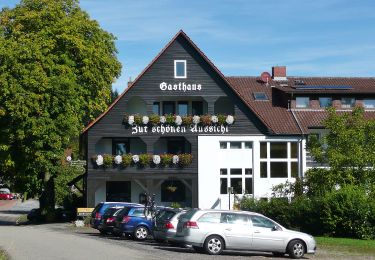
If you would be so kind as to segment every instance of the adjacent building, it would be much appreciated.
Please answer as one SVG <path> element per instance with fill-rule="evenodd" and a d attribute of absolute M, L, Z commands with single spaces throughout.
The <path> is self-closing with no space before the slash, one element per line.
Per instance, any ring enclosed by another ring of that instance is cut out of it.
<path fill-rule="evenodd" d="M 143 201 L 144 193 L 155 194 L 157 204 L 164 205 L 178 203 L 182 206 L 208 208 L 229 208 L 235 197 L 245 194 L 259 198 L 270 197 L 274 185 L 303 176 L 307 168 L 315 165 L 305 149 L 308 134 L 325 134 L 321 123 L 327 115 L 325 108 L 332 105 L 339 111 L 349 111 L 355 106 L 364 106 L 366 118 L 375 118 L 375 78 L 332 78 L 288 77 L 284 66 L 273 67 L 272 72 L 252 77 L 226 77 L 219 70 L 191 40 L 184 32 L 180 31 L 106 111 L 84 129 L 81 140 L 87 161 L 86 188 L 87 206 L 92 207 L 100 201 Z"/>

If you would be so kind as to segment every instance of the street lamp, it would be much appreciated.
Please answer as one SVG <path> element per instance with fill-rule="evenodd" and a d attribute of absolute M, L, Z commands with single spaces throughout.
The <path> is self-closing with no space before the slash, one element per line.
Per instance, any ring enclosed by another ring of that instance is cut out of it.
<path fill-rule="evenodd" d="M 230 203 L 231 205 L 230 201 L 230 197 L 233 192 L 233 187 L 227 187 L 228 198 L 229 200 L 229 205 L 228 206 L 230 211 Z"/>

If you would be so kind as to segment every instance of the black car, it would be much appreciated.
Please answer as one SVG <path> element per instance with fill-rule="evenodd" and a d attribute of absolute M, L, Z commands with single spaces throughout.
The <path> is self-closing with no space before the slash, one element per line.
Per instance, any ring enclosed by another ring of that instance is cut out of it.
<path fill-rule="evenodd" d="M 117 215 L 124 207 L 125 206 L 119 206 L 117 207 L 111 207 L 105 210 L 105 211 L 102 217 L 98 226 L 98 230 L 99 230 L 101 234 L 110 234 L 113 232 L 114 222 L 115 224 L 115 219 Z"/>

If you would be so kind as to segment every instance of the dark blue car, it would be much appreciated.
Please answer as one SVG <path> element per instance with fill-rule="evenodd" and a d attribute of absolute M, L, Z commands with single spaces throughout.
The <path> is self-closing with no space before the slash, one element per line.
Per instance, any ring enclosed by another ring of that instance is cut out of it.
<path fill-rule="evenodd" d="M 116 207 L 135 206 L 143 206 L 140 204 L 125 202 L 101 202 L 95 207 L 91 215 L 91 221 L 90 223 L 92 228 L 97 229 L 100 224 L 101 221 L 105 211 L 107 209 L 111 207 Z"/>
<path fill-rule="evenodd" d="M 113 233 L 119 236 L 127 235 L 137 240 L 145 240 L 149 234 L 151 234 L 153 230 L 153 218 L 144 216 L 144 206 L 136 206 L 127 206 L 118 213 L 116 218 L 115 223 L 113 230 Z"/>

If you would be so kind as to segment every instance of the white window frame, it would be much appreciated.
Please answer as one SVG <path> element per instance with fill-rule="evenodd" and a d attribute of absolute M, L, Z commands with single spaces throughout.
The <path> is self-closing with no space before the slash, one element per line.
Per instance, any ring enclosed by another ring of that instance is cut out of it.
<path fill-rule="evenodd" d="M 298 160 L 299 149 L 298 142 L 294 141 L 260 141 L 267 144 L 267 158 L 260 158 L 259 161 L 260 163 L 264 162 L 267 163 L 267 177 L 261 177 L 261 179 L 284 179 L 291 178 L 295 179 L 291 175 L 291 163 L 295 161 L 298 165 L 299 168 L 299 158 Z M 287 143 L 287 158 L 271 158 L 271 143 L 280 143 L 278 142 Z M 276 162 L 287 163 L 287 176 L 285 177 L 271 177 L 271 162 Z M 297 143 L 297 158 L 292 158 L 291 155 L 291 143 Z M 300 176 L 299 170 L 298 172 L 298 176 Z M 259 167 L 260 169 L 260 165 L 259 163 Z"/>
<path fill-rule="evenodd" d="M 187 67 L 186 60 L 174 60 L 174 78 L 187 78 Z M 178 63 L 180 62 L 184 63 L 184 76 L 178 76 L 177 73 L 177 63 Z"/>
<path fill-rule="evenodd" d="M 225 168 L 227 167 L 221 167 L 219 170 L 220 174 L 219 172 L 220 179 L 227 179 L 227 188 L 230 187 L 232 187 L 232 183 L 231 179 L 234 178 L 241 178 L 242 184 L 242 193 L 240 194 L 235 193 L 237 194 L 235 195 L 244 195 L 248 193 L 245 193 L 246 189 L 246 185 L 245 183 L 246 179 L 251 179 L 252 193 L 250 194 L 249 192 L 249 195 L 254 195 L 254 181 L 253 177 L 254 173 L 253 172 L 253 168 L 247 167 L 238 167 L 240 168 L 234 167 Z M 235 175 L 231 174 L 231 169 L 241 169 L 241 174 Z M 222 175 L 220 169 L 226 169 L 228 174 Z M 252 170 L 252 174 L 245 174 L 245 169 L 250 169 Z M 224 194 L 220 194 L 223 195 L 227 195 L 228 193 Z"/>

